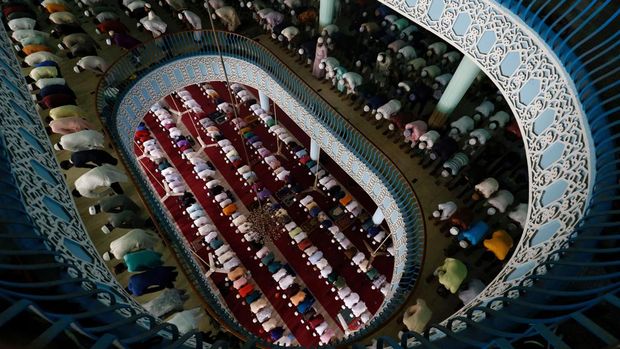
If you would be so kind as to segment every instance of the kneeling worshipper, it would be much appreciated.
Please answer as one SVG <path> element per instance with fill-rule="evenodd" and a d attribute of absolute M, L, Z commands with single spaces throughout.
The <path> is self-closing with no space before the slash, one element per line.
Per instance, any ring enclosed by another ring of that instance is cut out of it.
<path fill-rule="evenodd" d="M 109 261 L 112 257 L 116 259 L 123 259 L 126 254 L 130 252 L 143 249 L 152 250 L 159 244 L 160 240 L 156 234 L 150 231 L 139 229 L 133 229 L 122 236 L 114 240 L 110 244 L 110 250 L 103 254 L 103 260 Z"/>
<path fill-rule="evenodd" d="M 148 302 L 143 304 L 143 307 L 152 315 L 158 318 L 170 313 L 183 310 L 183 303 L 190 297 L 186 295 L 184 290 L 174 289 L 165 289 L 155 298 Z"/>
<path fill-rule="evenodd" d="M 46 97 L 54 96 L 56 95 L 63 96 L 67 96 L 67 99 L 75 100 L 76 96 L 73 90 L 66 85 L 51 85 L 43 88 L 36 94 L 31 96 L 33 100 L 38 103 L 42 103 Z"/>
<path fill-rule="evenodd" d="M 139 216 L 139 212 L 126 209 L 120 212 L 116 213 L 109 213 L 107 218 L 108 222 L 101 227 L 101 229 L 104 234 L 108 234 L 116 228 L 124 228 L 128 229 L 152 227 L 152 222 L 150 218 L 145 219 Z"/>
<path fill-rule="evenodd" d="M 79 73 L 85 70 L 92 72 L 98 75 L 103 74 L 107 70 L 108 66 L 106 62 L 102 57 L 95 55 L 89 55 L 83 57 L 78 61 L 74 67 L 74 72 Z"/>
<path fill-rule="evenodd" d="M 125 32 L 116 32 L 111 29 L 108 33 L 110 38 L 106 39 L 106 43 L 111 46 L 113 44 L 123 49 L 130 50 L 142 43 L 141 41 L 137 39 Z"/>
<path fill-rule="evenodd" d="M 438 277 L 439 283 L 452 293 L 456 293 L 468 274 L 467 268 L 464 263 L 459 260 L 452 258 L 446 258 L 443 265 L 439 266 L 434 272 L 433 274 Z"/>
<path fill-rule="evenodd" d="M 486 285 L 482 281 L 478 279 L 473 279 L 469 281 L 467 288 L 459 292 L 458 296 L 465 306 L 466 305 L 485 289 Z"/>
<path fill-rule="evenodd" d="M 59 48 L 63 50 L 67 49 L 70 52 L 66 55 L 70 59 L 78 57 L 92 56 L 97 54 L 97 45 L 93 39 L 89 35 L 85 33 L 75 33 L 66 36 L 62 39 L 62 43 L 58 44 Z"/>
<path fill-rule="evenodd" d="M 453 201 L 447 201 L 449 202 L 445 202 L 438 204 L 437 210 L 436 210 L 432 213 L 432 217 L 440 221 L 445 221 L 447 220 L 457 211 L 458 207 Z"/>
<path fill-rule="evenodd" d="M 30 67 L 35 67 L 42 62 L 51 61 L 57 64 L 63 60 L 56 55 L 48 51 L 38 51 L 33 53 L 32 53 L 24 58 L 24 60 L 22 64 L 25 68 L 26 66 Z"/>
<path fill-rule="evenodd" d="M 422 333 L 430 320 L 432 316 L 432 312 L 425 301 L 422 299 L 417 299 L 416 304 L 411 306 L 407 309 L 403 315 L 403 323 L 409 331 L 413 331 L 418 333 Z"/>
<path fill-rule="evenodd" d="M 485 239 L 483 242 L 484 247 L 487 249 L 487 255 L 489 253 L 493 255 L 500 261 L 504 261 L 514 243 L 512 237 L 504 230 L 501 229 L 493 232 L 491 239 Z"/>
<path fill-rule="evenodd" d="M 226 27 L 228 31 L 234 32 L 241 24 L 241 22 L 237 13 L 233 7 L 229 6 L 225 6 L 216 10 L 215 13 L 221 20 Z"/>
<path fill-rule="evenodd" d="M 128 181 L 128 177 L 122 172 L 115 167 L 107 164 L 94 168 L 83 174 L 74 182 L 75 188 L 71 193 L 76 197 L 98 198 L 104 196 L 107 191 L 111 188 L 118 194 L 122 194 L 123 190 L 119 182 L 124 182 Z"/>
<path fill-rule="evenodd" d="M 157 252 L 150 250 L 141 250 L 137 251 L 128 253 L 124 256 L 124 262 L 128 271 L 131 272 L 135 272 L 148 270 L 162 265 L 163 263 L 161 254 Z"/>
<path fill-rule="evenodd" d="M 148 13 L 145 17 L 141 18 L 137 24 L 138 29 L 143 26 L 145 30 L 151 32 L 153 37 L 156 38 L 162 35 L 166 32 L 167 28 L 167 23 L 160 18 L 156 13 L 147 7 Z"/>
<path fill-rule="evenodd" d="M 466 248 L 470 246 L 475 246 L 479 244 L 489 231 L 489 227 L 487 223 L 483 221 L 477 221 L 472 224 L 469 228 L 465 230 L 460 232 L 457 236 L 457 240 L 459 241 L 459 245 L 463 248 Z"/>
<path fill-rule="evenodd" d="M 155 292 L 167 288 L 174 288 L 173 284 L 178 274 L 175 270 L 175 267 L 169 266 L 160 266 L 141 273 L 133 275 L 129 278 L 129 282 L 126 290 L 135 296 L 140 296 L 144 294 Z"/>
<path fill-rule="evenodd" d="M 93 130 L 83 130 L 81 131 L 64 135 L 60 138 L 58 143 L 54 144 L 54 149 L 59 150 L 68 150 L 73 152 L 98 148 L 104 148 L 105 140 L 103 133 Z"/>
<path fill-rule="evenodd" d="M 200 307 L 197 307 L 192 309 L 179 312 L 175 314 L 170 318 L 165 321 L 174 325 L 178 328 L 180 334 L 184 334 L 191 331 L 198 329 L 198 324 L 201 317 L 204 316 L 204 313 Z"/>
<path fill-rule="evenodd" d="M 27 85 L 27 87 L 29 91 L 33 91 L 37 89 L 41 89 L 47 86 L 56 85 L 66 85 L 66 83 L 65 79 L 58 77 L 41 77 L 34 81 L 34 82 Z M 55 69 L 57 68 L 53 67 L 51 67 Z"/>
<path fill-rule="evenodd" d="M 126 210 L 130 210 L 136 212 L 140 210 L 139 206 L 132 201 L 128 196 L 122 194 L 103 197 L 98 203 L 89 207 L 89 212 L 92 216 L 100 212 L 113 213 L 119 213 Z"/>
<path fill-rule="evenodd" d="M 69 117 L 53 120 L 49 123 L 49 131 L 53 133 L 63 135 L 78 132 L 84 130 L 90 129 L 94 129 L 96 127 L 83 117 Z"/>
<path fill-rule="evenodd" d="M 91 149 L 89 150 L 85 150 L 73 152 L 69 160 L 65 160 L 60 163 L 61 168 L 67 170 L 73 167 L 80 168 L 89 168 L 91 169 L 100 166 L 104 164 L 109 164 L 115 166 L 119 161 L 111 155 L 106 151 L 101 149 Z"/>

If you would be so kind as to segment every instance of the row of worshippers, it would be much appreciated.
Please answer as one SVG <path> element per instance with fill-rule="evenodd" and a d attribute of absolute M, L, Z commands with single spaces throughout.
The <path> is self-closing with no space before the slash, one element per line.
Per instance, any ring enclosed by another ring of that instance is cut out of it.
<path fill-rule="evenodd" d="M 13 38 L 16 42 L 15 47 L 24 59 L 24 65 L 34 68 L 28 73 L 29 90 L 36 93 L 33 98 L 38 102 L 39 110 L 49 110 L 46 119 L 49 123 L 48 132 L 61 135 L 54 148 L 59 151 L 66 150 L 71 151 L 70 158 L 59 163 L 63 169 L 80 168 L 89 169 L 75 180 L 74 197 L 101 198 L 98 203 L 88 208 L 91 214 L 107 213 L 107 223 L 101 228 L 106 234 L 117 228 L 143 228 L 151 226 L 150 220 L 140 217 L 140 207 L 124 194 L 119 183 L 127 181 L 126 175 L 114 166 L 119 162 L 105 150 L 105 138 L 87 118 L 87 113 L 76 105 L 76 95 L 67 84 L 58 65 L 63 59 L 55 53 L 54 47 L 67 52 L 67 59 L 77 59 L 73 71 L 77 73 L 87 70 L 99 76 L 108 68 L 106 62 L 97 55 L 98 45 L 81 27 L 70 5 L 60 0 L 45 0 L 41 4 L 47 13 L 52 28 L 50 33 L 39 31 L 34 10 L 26 2 L 10 1 L 2 5 L 3 14 L 8 17 Z M 154 250 L 159 241 L 155 234 L 141 229 L 134 229 L 113 241 L 110 252 L 104 253 L 104 260 L 115 258 L 124 261 L 115 267 L 115 271 L 142 272 L 129 277 L 128 291 L 135 295 L 158 290 L 164 287 L 170 288 L 144 306 L 156 317 L 163 317 L 175 313 L 167 320 L 178 325 L 181 332 L 196 329 L 194 325 L 182 327 L 190 317 L 192 323 L 202 312 L 199 308 L 183 312 L 183 304 L 186 297 L 181 290 L 172 289 L 176 273 L 173 267 L 163 266 L 162 255 Z M 115 194 L 107 197 L 111 188 Z M 52 43 L 59 40 L 56 46 Z"/>
<path fill-rule="evenodd" d="M 113 259 L 123 261 L 115 266 L 115 273 L 120 273 L 125 270 L 134 273 L 129 278 L 127 291 L 136 296 L 142 295 L 159 291 L 158 295 L 147 302 L 142 304 L 147 311 L 154 316 L 176 325 L 180 333 L 185 333 L 198 329 L 198 321 L 205 313 L 199 308 L 195 308 L 184 310 L 184 303 L 189 298 L 185 290 L 174 288 L 174 283 L 178 274 L 173 266 L 163 266 L 162 255 L 156 250 L 161 250 L 163 246 L 159 237 L 151 231 L 140 229 L 132 229 L 112 241 L 109 245 L 109 250 L 103 254 L 103 259 L 109 261 Z M 110 208 L 101 202 L 90 207 L 91 213 Z"/>
<path fill-rule="evenodd" d="M 101 74 L 108 68 L 104 59 L 98 56 L 97 52 L 99 48 L 95 41 L 83 30 L 76 17 L 62 0 L 53 0 L 43 2 L 42 6 L 48 14 L 48 20 L 51 26 L 49 33 L 37 29 L 41 28 L 36 21 L 36 14 L 35 9 L 30 7 L 25 1 L 9 1 L 4 3 L 3 7 L 7 25 L 12 32 L 12 39 L 16 42 L 15 47 L 19 56 L 24 58 L 23 65 L 37 68 L 54 66 L 44 62 L 53 62 L 58 63 L 63 60 L 61 52 L 66 52 L 66 57 L 70 59 L 78 58 L 73 69 L 78 73 L 84 70 L 90 71 L 96 74 Z M 30 89 L 40 89 L 49 86 L 54 82 L 62 85 L 62 81 L 38 81 L 41 75 L 55 75 L 44 69 L 39 69 L 32 74 L 30 82 L 38 82 L 29 86 Z M 46 78 L 62 78 L 59 74 L 55 76 Z M 60 39 L 57 44 L 52 44 L 56 39 Z"/>
<path fill-rule="evenodd" d="M 36 29 L 37 25 L 35 12 L 28 4 L 20 2 L 11 2 L 2 5 L 4 14 L 12 16 L 8 23 L 13 30 L 12 37 L 16 42 L 15 48 L 24 53 L 24 65 L 31 67 L 27 80 L 31 82 L 29 88 L 33 93 L 33 100 L 37 101 L 39 110 L 43 109 L 48 113 L 44 120 L 49 121 L 48 132 L 62 135 L 54 146 L 57 151 L 66 150 L 72 152 L 70 159 L 64 161 L 60 164 L 65 170 L 74 166 L 91 169 L 76 179 L 74 192 L 75 197 L 84 196 L 94 198 L 108 192 L 110 188 L 119 194 L 124 193 L 119 183 L 127 180 L 126 175 L 114 167 L 118 161 L 104 150 L 105 144 L 104 136 L 87 117 L 87 113 L 78 106 L 75 92 L 67 84 L 58 65 L 62 58 L 53 53 L 53 40 L 60 39 L 60 48 L 78 48 L 71 51 L 69 57 L 91 54 L 96 54 L 96 46 L 93 39 L 86 35 L 67 5 L 61 0 L 52 0 L 41 4 L 49 13 L 48 19 L 54 24 L 50 34 Z M 112 219 L 117 223 L 123 220 Z M 102 72 L 104 66 L 96 72 Z M 92 55 L 87 57 L 97 57 Z"/>

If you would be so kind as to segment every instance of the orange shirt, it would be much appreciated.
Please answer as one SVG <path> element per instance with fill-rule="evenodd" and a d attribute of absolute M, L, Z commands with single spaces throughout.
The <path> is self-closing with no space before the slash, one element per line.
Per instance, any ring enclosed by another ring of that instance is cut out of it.
<path fill-rule="evenodd" d="M 298 15 L 298 19 L 300 23 L 306 24 L 310 24 L 316 21 L 316 11 L 312 10 L 307 10 Z"/>
<path fill-rule="evenodd" d="M 347 195 L 339 200 L 339 201 L 342 206 L 346 206 L 348 204 L 352 201 L 352 196 L 349 194 L 345 194 Z"/>
<path fill-rule="evenodd" d="M 237 208 L 235 204 L 231 204 L 227 206 L 223 209 L 223 211 L 224 215 L 229 216 L 236 212 Z"/>
<path fill-rule="evenodd" d="M 304 300 L 306 296 L 306 293 L 302 291 L 299 291 L 299 292 L 290 298 L 292 304 L 296 306 Z"/>
<path fill-rule="evenodd" d="M 513 241 L 510 235 L 506 231 L 502 230 L 496 230 L 493 234 L 491 239 L 487 239 L 483 241 L 484 246 L 495 255 L 498 260 L 503 261 L 506 257 L 513 245 Z"/>
<path fill-rule="evenodd" d="M 48 13 L 61 12 L 65 12 L 67 11 L 66 7 L 62 4 L 49 4 L 45 6 Z"/>
<path fill-rule="evenodd" d="M 41 45 L 33 44 L 32 45 L 28 45 L 24 46 L 22 50 L 27 56 L 34 53 L 38 52 L 43 51 L 51 52 L 50 48 L 45 45 Z"/>

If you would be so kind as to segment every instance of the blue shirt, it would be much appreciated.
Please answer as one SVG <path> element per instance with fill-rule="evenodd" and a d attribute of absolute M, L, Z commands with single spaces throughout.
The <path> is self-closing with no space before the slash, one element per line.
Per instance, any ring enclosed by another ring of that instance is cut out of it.
<path fill-rule="evenodd" d="M 479 221 L 472 224 L 469 229 L 463 231 L 458 235 L 459 240 L 465 240 L 469 241 L 472 245 L 476 245 L 480 243 L 480 242 L 489 231 L 489 225 L 482 221 Z"/>
<path fill-rule="evenodd" d="M 158 290 L 162 288 L 172 288 L 174 287 L 173 283 L 176 278 L 177 273 L 175 272 L 175 268 L 171 266 L 160 266 L 136 275 L 132 275 L 129 279 L 127 290 L 133 295 L 138 296 L 149 292 L 151 287 L 155 286 L 154 290 Z"/>

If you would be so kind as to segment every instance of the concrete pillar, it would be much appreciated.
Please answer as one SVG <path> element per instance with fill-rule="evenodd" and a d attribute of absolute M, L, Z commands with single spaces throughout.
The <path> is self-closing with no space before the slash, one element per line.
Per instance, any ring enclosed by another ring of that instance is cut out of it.
<path fill-rule="evenodd" d="M 376 211 L 375 212 L 372 217 L 372 220 L 374 224 L 378 225 L 382 223 L 385 217 L 384 216 L 382 211 L 380 207 L 377 207 Z"/>
<path fill-rule="evenodd" d="M 271 112 L 270 111 L 270 101 L 268 96 L 260 90 L 258 91 L 259 95 L 259 101 L 261 109 L 262 109 L 267 113 Z"/>
<path fill-rule="evenodd" d="M 335 10 L 335 0 L 320 0 L 319 9 L 319 32 L 327 25 L 332 24 L 334 20 Z"/>
<path fill-rule="evenodd" d="M 320 147 L 318 143 L 311 138 L 310 149 L 310 158 L 315 161 L 318 161 L 320 154 Z"/>
<path fill-rule="evenodd" d="M 438 103 L 429 120 L 429 126 L 432 128 L 441 128 L 446 122 L 449 116 L 454 110 L 477 76 L 480 72 L 480 68 L 468 57 L 464 56 Z"/>

